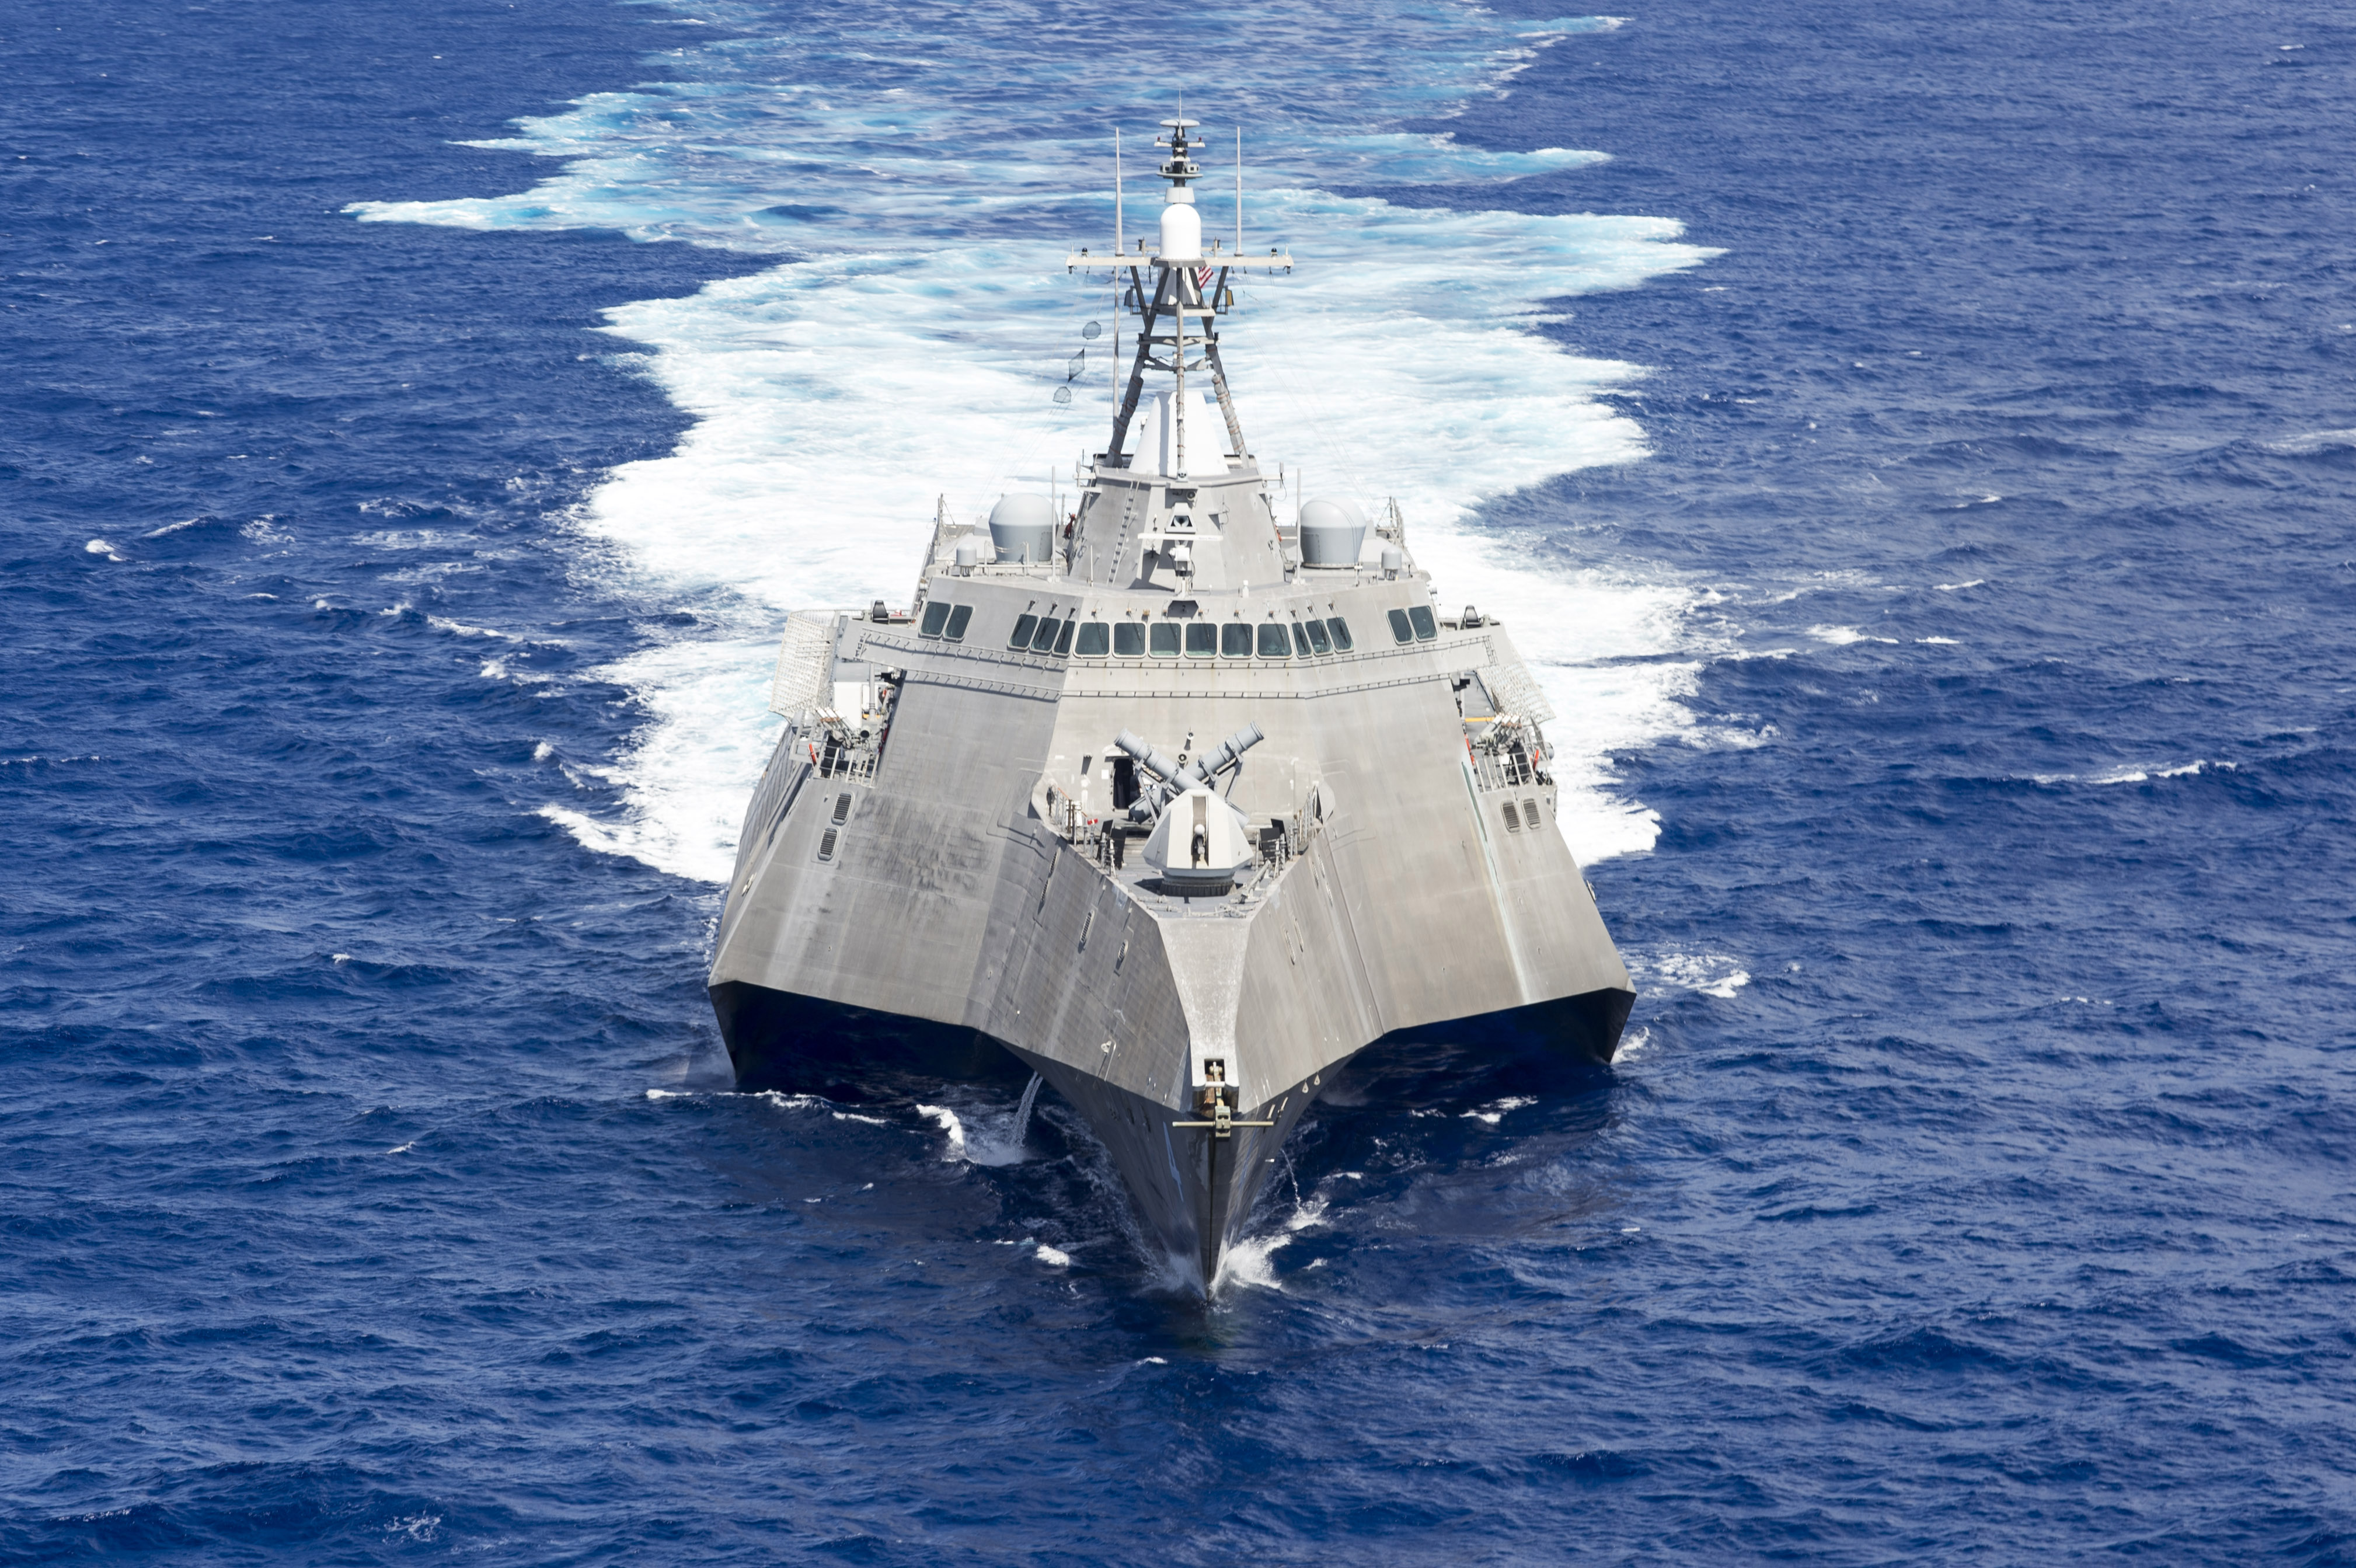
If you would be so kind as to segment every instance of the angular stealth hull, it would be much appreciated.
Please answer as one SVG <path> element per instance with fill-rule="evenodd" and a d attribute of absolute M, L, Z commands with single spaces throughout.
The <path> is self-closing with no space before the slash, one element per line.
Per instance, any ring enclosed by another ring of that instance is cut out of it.
<path fill-rule="evenodd" d="M 1289 269 L 1289 258 L 1205 255 L 1192 211 L 1186 124 L 1173 121 L 1161 249 L 1119 255 L 1142 328 L 1113 439 L 1079 478 L 1079 510 L 1066 530 L 1042 497 L 1002 501 L 986 533 L 937 521 L 916 611 L 792 617 L 771 704 L 790 720 L 747 813 L 709 983 L 740 1075 L 824 1092 L 871 1082 L 892 1066 L 982 1077 L 1003 1046 L 1083 1114 L 1121 1173 L 1147 1233 L 1208 1289 L 1292 1125 L 1339 1066 L 1382 1036 L 1440 1026 L 1538 1040 L 1580 1059 L 1609 1061 L 1633 994 L 1561 832 L 1543 737 L 1544 699 L 1495 621 L 1440 618 L 1395 510 L 1373 539 L 1348 503 L 1310 502 L 1287 529 L 1228 397 L 1215 330 L 1229 268 Z M 1170 371 L 1176 386 L 1137 420 L 1146 370 Z M 1207 371 L 1218 413 L 1184 379 Z"/>
<path fill-rule="evenodd" d="M 747 822 L 711 977 L 716 1006 L 740 1073 L 822 1091 L 917 1054 L 936 1070 L 980 1073 L 976 1035 L 1012 1049 L 1080 1112 L 1113 1155 L 1150 1233 L 1209 1282 L 1290 1127 L 1334 1069 L 1367 1043 L 1400 1029 L 1473 1018 L 1542 1038 L 1583 1059 L 1609 1060 L 1633 993 L 1575 862 L 1553 823 L 1555 789 L 1538 770 L 1489 776 L 1465 746 L 1456 682 L 1498 670 L 1503 630 L 1493 627 L 1312 661 L 1219 671 L 1216 685 L 1193 667 L 1008 652 L 1003 630 L 953 645 L 920 639 L 909 622 L 838 618 L 833 678 L 897 674 L 888 735 L 871 762 L 841 767 L 800 728 L 787 731 Z M 1098 764 L 1122 727 L 1213 735 L 1249 712 L 1269 734 L 1234 779 L 1228 799 L 1283 832 L 1227 896 L 1188 898 L 1163 892 L 1152 868 L 1112 849 L 1085 819 L 1108 785 Z M 935 585 L 976 610 L 971 626 L 1007 627 L 1044 584 L 977 575 Z M 1379 626 L 1410 583 L 1324 583 L 1319 607 Z M 1173 1123 L 1195 1118 L 1205 1062 L 1221 1061 L 1243 1126 L 1225 1139 Z"/>

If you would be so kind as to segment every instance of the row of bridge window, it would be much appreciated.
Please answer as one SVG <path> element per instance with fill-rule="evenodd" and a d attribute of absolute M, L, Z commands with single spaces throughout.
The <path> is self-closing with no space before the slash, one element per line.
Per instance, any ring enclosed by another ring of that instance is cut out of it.
<path fill-rule="evenodd" d="M 1124 621 L 1079 620 L 1025 613 L 1017 618 L 1009 639 L 1009 649 L 1087 658 L 1119 657 L 1268 659 L 1327 656 L 1354 650 L 1354 638 L 1344 617 L 1308 618 L 1287 622 Z M 936 601 L 926 606 L 918 628 L 920 637 L 962 641 L 974 607 Z M 1388 610 L 1387 618 L 1397 643 L 1432 640 L 1439 628 L 1430 606 Z"/>

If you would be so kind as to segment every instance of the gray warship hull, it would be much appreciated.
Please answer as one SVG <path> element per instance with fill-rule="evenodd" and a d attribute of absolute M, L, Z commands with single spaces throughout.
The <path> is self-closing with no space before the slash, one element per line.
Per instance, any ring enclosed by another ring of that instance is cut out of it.
<path fill-rule="evenodd" d="M 1290 270 L 1288 256 L 1248 257 L 1201 241 L 1185 121 L 1173 121 L 1160 246 L 1070 262 L 1126 274 L 1138 350 L 1107 448 L 1076 469 L 1076 512 L 1010 496 L 982 528 L 937 517 L 914 609 L 789 617 L 770 704 L 788 721 L 745 817 L 709 983 L 731 1056 L 744 1079 L 828 1092 L 857 1088 L 894 1062 L 981 1077 L 999 1047 L 1040 1075 L 1085 1118 L 1126 1183 L 1145 1233 L 1207 1289 L 1295 1122 L 1343 1064 L 1373 1041 L 1417 1030 L 1532 1040 L 1584 1061 L 1609 1061 L 1633 998 L 1626 974 L 1563 836 L 1541 725 L 1551 714 L 1502 626 L 1473 612 L 1441 617 L 1396 510 L 1372 528 L 1352 503 L 1311 501 L 1280 521 L 1279 490 L 1247 447 L 1218 352 L 1231 270 Z M 1142 403 L 1147 371 L 1170 373 L 1173 390 Z"/>
<path fill-rule="evenodd" d="M 919 638 L 915 621 L 830 617 L 825 688 L 897 677 L 888 735 L 873 755 L 844 758 L 800 725 L 787 728 L 747 819 L 712 972 L 712 992 L 733 1058 L 746 1078 L 825 1091 L 914 1045 L 937 1067 L 981 1074 L 976 1036 L 1011 1050 L 1083 1114 L 1129 1187 L 1146 1232 L 1208 1285 L 1290 1127 L 1341 1064 L 1381 1036 L 1445 1024 L 1538 1036 L 1571 1057 L 1608 1062 L 1633 994 L 1584 880 L 1555 823 L 1556 787 L 1544 771 L 1468 751 L 1458 682 L 1508 687 L 1503 628 L 1440 626 L 1434 639 L 1240 671 L 1151 660 L 1088 661 L 1004 648 L 1012 624 L 1050 584 L 1038 576 L 979 575 L 933 583 L 934 594 L 976 607 L 963 645 Z M 1231 893 L 1211 898 L 1176 893 L 1087 821 L 1111 807 L 1103 763 L 1119 729 L 1214 735 L 1248 721 L 1269 733 L 1239 771 L 1227 798 L 1269 829 L 1267 853 Z M 1422 585 L 1355 575 L 1317 585 L 1323 617 L 1381 628 Z M 1173 1124 L 1193 1119 L 1204 1063 L 1215 1059 L 1237 1090 L 1238 1127 L 1227 1140 Z"/>

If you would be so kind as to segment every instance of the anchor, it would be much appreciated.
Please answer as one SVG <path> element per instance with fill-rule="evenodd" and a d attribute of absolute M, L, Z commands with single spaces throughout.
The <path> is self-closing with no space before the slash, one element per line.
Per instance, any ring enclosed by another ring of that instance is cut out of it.
<path fill-rule="evenodd" d="M 1203 1119 L 1172 1122 L 1173 1128 L 1208 1130 L 1212 1139 L 1206 1150 L 1205 1207 L 1201 1232 L 1204 1288 L 1207 1294 L 1213 1284 L 1223 1231 L 1222 1219 L 1220 1155 L 1222 1141 L 1230 1140 L 1236 1127 L 1273 1128 L 1275 1121 L 1248 1121 L 1235 1118 L 1237 1090 L 1225 1080 L 1225 1061 L 1216 1058 L 1205 1062 L 1205 1081 L 1197 1088 L 1196 1111 Z"/>
<path fill-rule="evenodd" d="M 1236 1119 L 1232 1113 L 1237 1107 L 1237 1089 L 1224 1081 L 1224 1061 L 1214 1059 L 1206 1064 L 1206 1081 L 1198 1088 L 1196 1110 L 1205 1120 L 1177 1121 L 1171 1123 L 1173 1128 L 1210 1129 L 1215 1139 L 1231 1138 L 1232 1129 L 1239 1127 L 1274 1127 L 1275 1121 L 1248 1121 Z"/>

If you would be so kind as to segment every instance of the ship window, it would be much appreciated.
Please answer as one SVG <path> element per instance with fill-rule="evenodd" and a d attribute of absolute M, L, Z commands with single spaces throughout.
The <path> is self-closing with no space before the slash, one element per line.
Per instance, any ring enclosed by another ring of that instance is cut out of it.
<path fill-rule="evenodd" d="M 1030 643 L 1031 651 L 1044 653 L 1051 650 L 1057 637 L 1064 628 L 1064 621 L 1053 617 L 1041 618 Z"/>
<path fill-rule="evenodd" d="M 1333 651 L 1333 646 L 1325 624 L 1313 618 L 1301 624 L 1300 630 L 1301 636 L 1305 637 L 1309 647 L 1317 655 L 1327 655 Z"/>
<path fill-rule="evenodd" d="M 1125 621 L 1113 626 L 1114 651 L 1117 657 L 1130 658 L 1143 657 L 1145 651 L 1145 628 L 1140 623 Z M 1175 651 L 1175 639 L 1174 634 L 1172 639 L 1172 651 Z"/>
<path fill-rule="evenodd" d="M 1535 827 L 1540 821 L 1537 803 L 1535 800 L 1526 800 L 1523 803 L 1525 815 L 1530 826 Z"/>
<path fill-rule="evenodd" d="M 1111 628 L 1106 623 L 1099 621 L 1089 621 L 1079 628 L 1076 648 L 1077 655 L 1084 658 L 1104 658 L 1108 652 Z"/>
<path fill-rule="evenodd" d="M 1438 627 L 1433 611 L 1429 605 L 1417 605 L 1408 611 L 1417 640 L 1430 640 L 1436 638 Z"/>
<path fill-rule="evenodd" d="M 851 808 L 852 797 L 851 793 L 845 792 L 839 795 L 830 818 L 835 824 L 840 825 L 845 822 Z"/>
<path fill-rule="evenodd" d="M 1177 623 L 1166 621 L 1153 623 L 1151 628 L 1151 650 L 1152 656 L 1167 658 L 1179 656 L 1181 644 L 1181 628 Z"/>
<path fill-rule="evenodd" d="M 1221 629 L 1221 654 L 1230 658 L 1249 658 L 1253 650 L 1253 628 L 1249 623 L 1236 622 L 1226 624 Z"/>
<path fill-rule="evenodd" d="M 952 607 L 946 602 L 935 601 L 926 605 L 918 630 L 921 637 L 937 638 L 940 636 Z"/>
<path fill-rule="evenodd" d="M 944 634 L 946 640 L 960 642 L 969 623 L 973 610 L 973 606 L 958 605 L 952 609 Z"/>
<path fill-rule="evenodd" d="M 821 861 L 830 861 L 833 858 L 839 840 L 839 831 L 833 828 L 828 828 L 823 833 L 818 853 L 818 859 Z"/>
<path fill-rule="evenodd" d="M 1283 659 L 1291 655 L 1290 639 L 1287 628 L 1282 624 L 1271 622 L 1263 624 L 1258 628 L 1258 655 L 1262 658 Z"/>
<path fill-rule="evenodd" d="M 1074 618 L 1064 622 L 1055 640 L 1054 651 L 1058 656 L 1067 655 L 1071 650 L 1075 628 L 1080 624 Z"/>
<path fill-rule="evenodd" d="M 1407 611 L 1396 607 L 1388 611 L 1388 619 L 1397 642 L 1402 644 L 1411 641 L 1414 636 L 1414 630 Z"/>
<path fill-rule="evenodd" d="M 1353 650 L 1354 641 L 1345 619 L 1338 616 L 1327 618 L 1324 626 L 1330 630 L 1336 651 L 1345 653 Z"/>
<path fill-rule="evenodd" d="M 1520 817 L 1513 801 L 1508 800 L 1504 803 L 1503 808 L 1504 820 L 1508 831 L 1514 832 L 1518 832 L 1521 828 Z"/>
<path fill-rule="evenodd" d="M 1032 637 L 1039 623 L 1039 618 L 1027 612 L 1019 616 L 1014 625 L 1008 645 L 1010 649 L 1020 650 L 1028 648 Z"/>
<path fill-rule="evenodd" d="M 1186 652 L 1189 657 L 1212 657 L 1217 652 L 1218 627 L 1213 622 L 1191 622 L 1186 625 Z"/>

